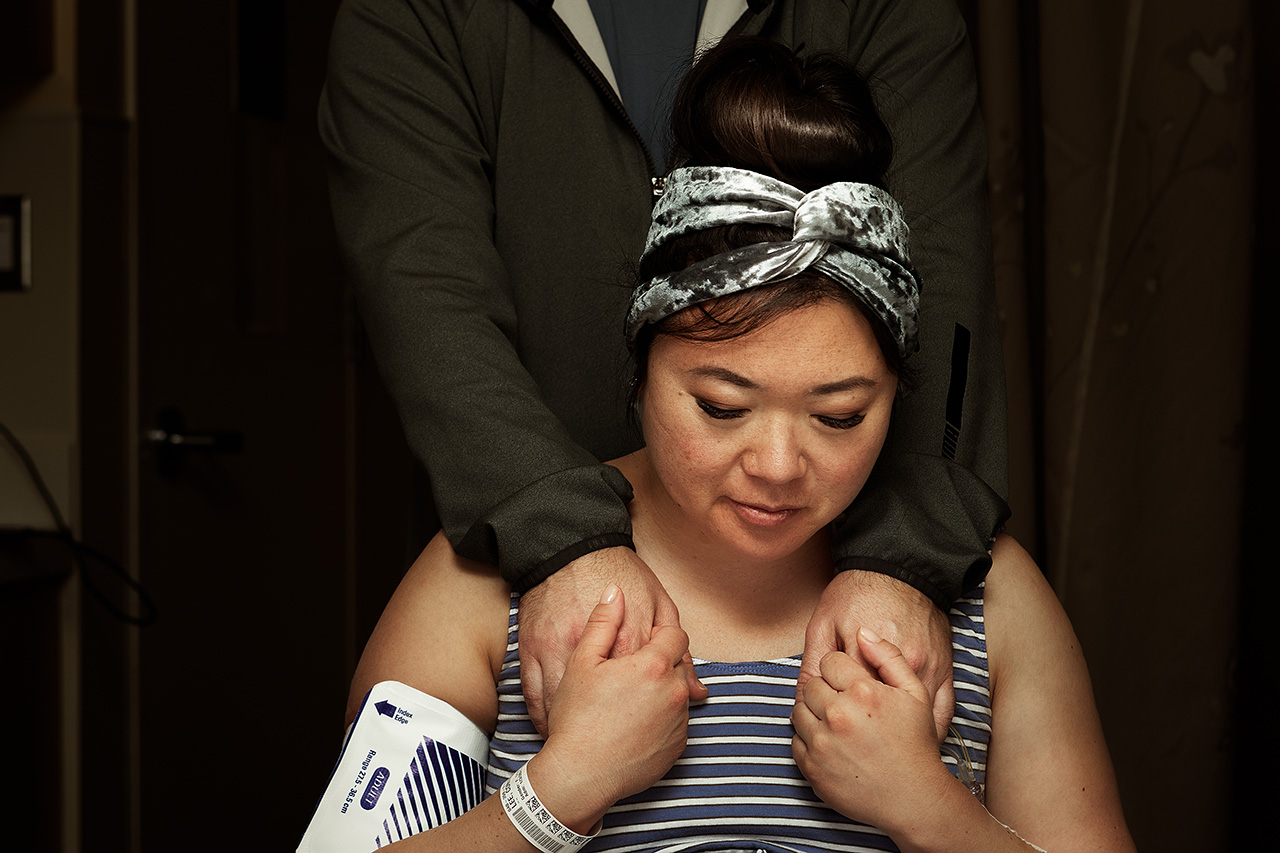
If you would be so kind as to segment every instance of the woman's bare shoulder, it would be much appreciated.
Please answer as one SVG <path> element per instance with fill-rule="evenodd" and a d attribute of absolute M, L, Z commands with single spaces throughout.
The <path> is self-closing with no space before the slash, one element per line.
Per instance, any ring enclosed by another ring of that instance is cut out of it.
<path fill-rule="evenodd" d="M 1006 534 L 996 536 L 991 553 L 992 567 L 987 576 L 984 597 L 984 611 L 995 612 L 1003 627 L 1015 627 L 1023 621 L 1024 608 L 1031 607 L 1038 611 L 1060 611 L 1056 596 L 1033 558 L 1016 540 Z"/>
<path fill-rule="evenodd" d="M 991 661 L 992 689 L 997 692 L 1001 679 L 1023 672 L 1030 678 L 1043 677 L 1043 667 L 1048 666 L 1055 672 L 1066 661 L 1083 663 L 1078 640 L 1068 618 L 1051 586 L 1030 554 L 1012 537 L 1003 534 L 997 537 L 992 550 L 992 567 L 987 577 L 984 594 L 984 606 L 987 640 Z"/>
<path fill-rule="evenodd" d="M 368 689 L 382 680 L 400 681 L 452 705 L 486 731 L 492 732 L 497 716 L 496 677 L 506 650 L 510 589 L 493 568 L 457 556 L 443 535 L 436 535 L 407 572 L 379 620 L 363 652 L 352 683 L 347 712 L 349 723 Z"/>
<path fill-rule="evenodd" d="M 1000 536 L 995 544 L 983 599 L 991 680 L 993 718 L 987 782 L 987 805 L 993 815 L 1020 832 L 1028 840 L 1051 850 L 1132 850 L 1080 643 L 1059 600 L 1032 557 L 1012 537 Z"/>

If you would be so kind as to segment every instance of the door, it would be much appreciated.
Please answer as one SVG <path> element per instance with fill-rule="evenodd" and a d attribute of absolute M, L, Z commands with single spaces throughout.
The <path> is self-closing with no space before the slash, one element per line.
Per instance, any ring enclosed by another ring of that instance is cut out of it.
<path fill-rule="evenodd" d="M 139 0 L 137 7 L 138 374 L 136 415 L 145 441 L 138 472 L 137 551 L 141 577 L 160 611 L 157 622 L 138 632 L 137 821 L 141 850 L 293 850 L 340 746 L 347 683 L 366 625 L 356 625 L 357 562 L 373 563 L 363 578 L 384 578 L 402 571 L 403 537 L 361 545 L 359 531 L 375 523 L 402 532 L 408 503 L 396 485 L 408 476 L 407 459 L 390 450 L 391 486 L 360 464 L 373 416 L 375 433 L 387 431 L 386 407 L 369 409 L 373 373 L 362 360 L 333 242 L 315 114 L 335 0 L 220 0 L 186 3 Z"/>

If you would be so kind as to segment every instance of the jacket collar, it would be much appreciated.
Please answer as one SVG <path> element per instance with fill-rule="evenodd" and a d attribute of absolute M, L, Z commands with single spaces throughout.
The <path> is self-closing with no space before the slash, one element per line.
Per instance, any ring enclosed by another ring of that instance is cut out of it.
<path fill-rule="evenodd" d="M 595 66 L 616 94 L 620 95 L 618 84 L 589 4 L 588 0 L 522 0 L 543 15 L 555 14 L 570 32 L 580 48 Z M 749 12 L 757 14 L 771 4 L 773 0 L 707 0 L 697 40 L 698 52 L 715 45 L 725 34 Z"/>

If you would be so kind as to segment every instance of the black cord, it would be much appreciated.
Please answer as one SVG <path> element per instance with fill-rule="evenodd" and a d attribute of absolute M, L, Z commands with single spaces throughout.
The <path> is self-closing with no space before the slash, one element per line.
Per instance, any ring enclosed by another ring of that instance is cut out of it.
<path fill-rule="evenodd" d="M 0 434 L 3 434 L 25 467 L 52 516 L 58 531 L 69 531 L 69 528 L 62 516 L 58 507 L 42 477 L 33 459 L 25 447 L 7 426 L 0 422 Z"/>
<path fill-rule="evenodd" d="M 63 517 L 35 462 L 23 444 L 4 423 L 0 421 L 0 432 L 22 462 L 54 521 L 56 531 L 39 530 L 30 528 L 15 531 L 19 535 L 33 539 L 52 539 L 66 545 L 71 551 L 74 564 L 86 589 L 114 617 L 127 624 L 145 626 L 153 624 L 158 616 L 158 610 L 146 589 L 135 579 L 130 576 L 119 563 L 101 552 L 79 541 Z M 86 558 L 103 566 L 138 596 L 142 611 L 141 615 L 131 614 L 116 606 L 96 584 L 87 570 Z"/>

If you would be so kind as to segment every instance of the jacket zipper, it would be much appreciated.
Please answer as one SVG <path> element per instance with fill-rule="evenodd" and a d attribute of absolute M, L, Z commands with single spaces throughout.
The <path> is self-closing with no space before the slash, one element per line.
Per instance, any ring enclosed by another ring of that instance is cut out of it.
<path fill-rule="evenodd" d="M 662 193 L 657 188 L 661 179 L 658 175 L 652 156 L 645 141 L 628 114 L 620 98 L 600 71 L 585 53 L 569 29 L 547 4 L 543 12 L 570 49 L 574 58 L 616 113 L 623 121 L 641 147 L 649 177 L 655 188 L 655 198 Z"/>

